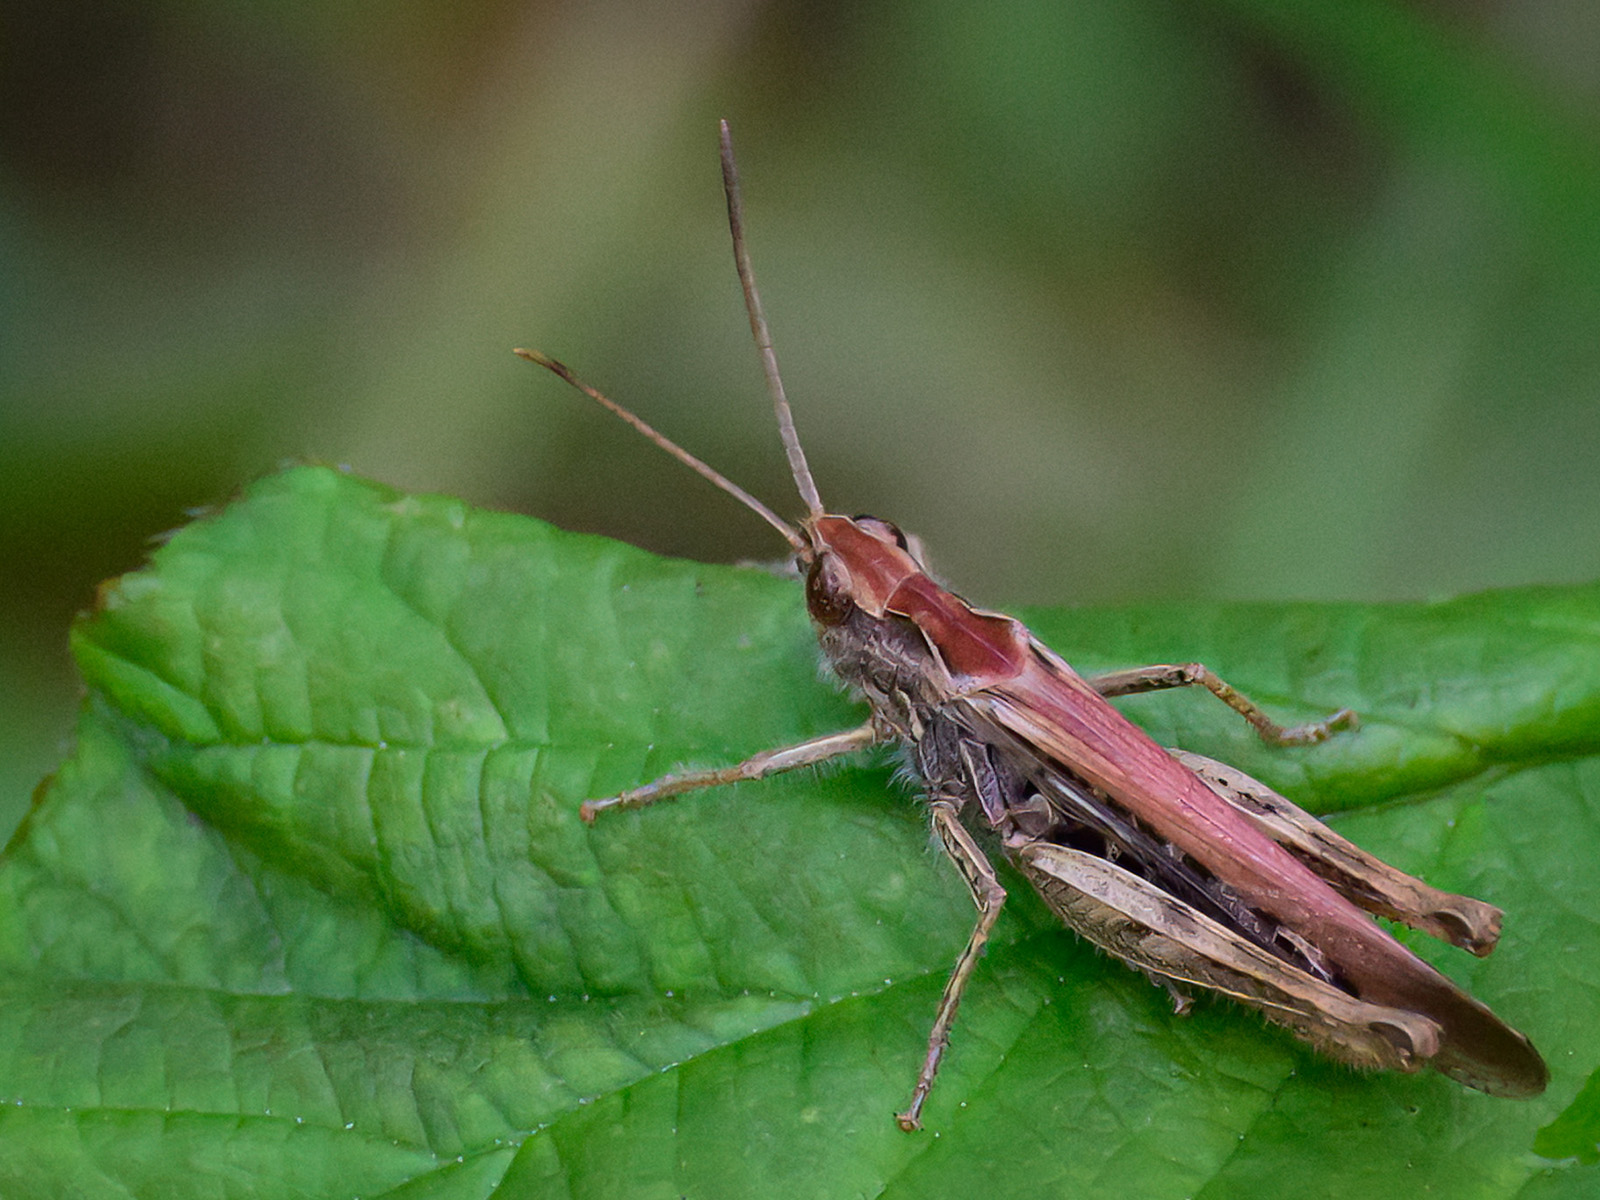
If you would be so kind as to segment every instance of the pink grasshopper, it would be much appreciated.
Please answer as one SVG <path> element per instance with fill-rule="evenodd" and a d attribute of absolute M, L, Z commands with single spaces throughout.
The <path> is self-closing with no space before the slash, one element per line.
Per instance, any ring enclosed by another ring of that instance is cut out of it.
<path fill-rule="evenodd" d="M 1275 792 L 1222 764 L 1162 748 L 1110 704 L 1107 698 L 1187 685 L 1203 686 L 1242 715 L 1269 744 L 1308 745 L 1356 723 L 1347 709 L 1317 723 L 1286 729 L 1200 664 L 1154 666 L 1085 680 L 1012 617 L 975 608 L 931 579 L 908 538 L 886 520 L 828 514 L 821 502 L 797 436 L 743 238 L 742 204 L 727 122 L 721 126 L 722 165 L 737 267 L 789 464 L 807 513 L 797 527 L 542 353 L 517 350 L 578 388 L 769 522 L 794 549 L 823 654 L 834 671 L 866 700 L 872 716 L 858 728 L 763 753 L 728 768 L 671 775 L 581 807 L 586 822 L 607 809 L 642 807 L 689 791 L 813 765 L 886 742 L 898 743 L 923 786 L 932 829 L 970 887 L 979 917 L 943 992 L 910 1103 L 896 1118 L 906 1131 L 918 1129 L 967 982 L 1007 896 L 978 839 L 997 840 L 1005 855 L 1070 928 L 1170 989 L 1182 1011 L 1185 985 L 1212 989 L 1256 1008 L 1330 1057 L 1361 1067 L 1415 1071 L 1425 1064 L 1466 1085 L 1502 1097 L 1533 1097 L 1547 1086 L 1547 1068 L 1529 1040 L 1396 941 L 1366 913 L 1388 916 L 1483 956 L 1499 937 L 1501 912 L 1482 901 L 1441 892 L 1367 855 Z"/>

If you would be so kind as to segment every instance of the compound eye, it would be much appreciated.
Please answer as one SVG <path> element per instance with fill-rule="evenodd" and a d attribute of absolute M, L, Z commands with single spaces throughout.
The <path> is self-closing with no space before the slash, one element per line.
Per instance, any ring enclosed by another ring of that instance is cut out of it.
<path fill-rule="evenodd" d="M 910 547 L 906 536 L 897 526 L 890 522 L 867 514 L 859 514 L 852 519 L 857 526 L 881 540 L 895 544 L 900 549 L 909 551 Z"/>
<path fill-rule="evenodd" d="M 806 585 L 807 606 L 811 616 L 823 626 L 835 626 L 843 623 L 855 605 L 850 596 L 851 579 L 848 571 L 834 554 L 823 552 L 813 561 L 807 574 Z"/>

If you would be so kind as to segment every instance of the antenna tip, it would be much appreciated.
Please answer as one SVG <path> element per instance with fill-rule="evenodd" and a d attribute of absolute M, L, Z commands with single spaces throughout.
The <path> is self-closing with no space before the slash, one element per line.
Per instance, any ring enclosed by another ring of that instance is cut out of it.
<path fill-rule="evenodd" d="M 575 378 L 569 368 L 559 361 L 539 351 L 519 347 L 512 350 L 514 354 L 528 361 L 545 368 L 568 382 L 578 386 Z"/>

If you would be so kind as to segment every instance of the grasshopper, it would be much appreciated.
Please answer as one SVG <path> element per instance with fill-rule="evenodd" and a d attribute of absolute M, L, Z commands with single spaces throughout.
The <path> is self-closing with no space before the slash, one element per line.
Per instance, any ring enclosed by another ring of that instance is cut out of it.
<path fill-rule="evenodd" d="M 1084 679 L 1012 617 L 974 607 L 930 577 L 915 542 L 886 520 L 830 514 L 821 502 L 794 425 L 745 243 L 741 195 L 728 125 L 721 124 L 721 159 L 736 265 L 787 459 L 807 515 L 794 525 L 541 352 L 515 351 L 583 392 L 767 521 L 789 542 L 804 580 L 806 603 L 826 662 L 870 707 L 870 718 L 856 728 L 766 752 L 726 768 L 671 774 L 615 796 L 583 803 L 586 823 L 608 810 L 640 808 L 702 788 L 758 779 L 890 743 L 898 745 L 922 788 L 932 832 L 963 876 L 979 914 L 942 994 L 909 1104 L 895 1116 L 902 1130 L 918 1130 L 966 986 L 1004 904 L 1007 894 L 982 844 L 995 845 L 1067 926 L 1170 990 L 1181 1013 L 1189 986 L 1213 990 L 1255 1008 L 1332 1058 L 1362 1068 L 1413 1071 L 1427 1065 L 1469 1087 L 1505 1097 L 1534 1097 L 1547 1086 L 1548 1070 L 1530 1041 L 1398 942 L 1367 914 L 1392 918 L 1482 956 L 1498 941 L 1502 913 L 1484 902 L 1439 891 L 1361 851 L 1268 787 L 1212 759 L 1162 748 L 1109 703 L 1110 698 L 1193 685 L 1204 688 L 1242 716 L 1269 745 L 1308 746 L 1356 725 L 1355 713 L 1343 709 L 1322 721 L 1286 728 L 1200 663 L 1156 665 Z"/>

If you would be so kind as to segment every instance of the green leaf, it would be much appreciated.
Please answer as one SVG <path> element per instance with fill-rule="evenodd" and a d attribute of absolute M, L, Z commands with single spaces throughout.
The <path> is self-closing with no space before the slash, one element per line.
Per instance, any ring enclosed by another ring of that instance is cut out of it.
<path fill-rule="evenodd" d="M 1364 728 L 1307 751 L 1270 751 L 1209 697 L 1171 694 L 1127 702 L 1159 737 L 1234 761 L 1317 808 L 1346 810 L 1340 829 L 1403 867 L 1506 908 L 1506 938 L 1491 959 L 1427 952 L 1542 1046 L 1555 1081 L 1536 1102 L 1496 1101 L 1434 1076 L 1364 1076 L 1323 1062 L 1249 1013 L 1215 1002 L 1180 1020 L 1161 992 L 1058 929 L 1021 883 L 968 993 L 922 1135 L 896 1130 L 946 974 L 973 921 L 964 885 L 930 847 L 919 809 L 882 761 L 714 791 L 582 826 L 576 806 L 684 764 L 715 765 L 860 721 L 860 710 L 821 678 L 797 586 L 763 571 L 682 563 L 439 497 L 407 497 L 329 470 L 299 468 L 259 482 L 237 503 L 180 531 L 144 570 L 112 583 L 73 637 L 88 690 L 75 752 L 42 793 L 0 867 L 0 1195 L 484 1197 L 1190 1196 L 1395 1195 L 1423 1185 L 1450 1197 L 1579 1194 L 1595 1187 L 1594 1076 L 1600 1064 L 1600 821 L 1600 587 L 1521 591 L 1416 606 L 1237 606 L 1032 612 L 1038 632 L 1084 669 L 1203 659 L 1287 720 L 1356 706 Z"/>

